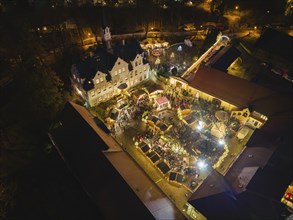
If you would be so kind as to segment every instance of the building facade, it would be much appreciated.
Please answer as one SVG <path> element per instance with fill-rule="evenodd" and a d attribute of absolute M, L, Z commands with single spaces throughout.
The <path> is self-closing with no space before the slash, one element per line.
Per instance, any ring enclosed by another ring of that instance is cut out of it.
<path fill-rule="evenodd" d="M 93 55 L 78 63 L 73 65 L 71 69 L 72 77 L 72 84 L 76 92 L 83 97 L 89 106 L 94 106 L 104 101 L 106 101 L 119 94 L 123 91 L 137 85 L 151 76 L 150 67 L 144 52 L 137 41 L 130 42 L 131 43 L 109 49 L 109 42 L 106 42 L 107 48 L 97 48 Z M 111 39 L 108 35 L 105 39 Z M 108 29 L 105 34 L 109 35 Z"/>

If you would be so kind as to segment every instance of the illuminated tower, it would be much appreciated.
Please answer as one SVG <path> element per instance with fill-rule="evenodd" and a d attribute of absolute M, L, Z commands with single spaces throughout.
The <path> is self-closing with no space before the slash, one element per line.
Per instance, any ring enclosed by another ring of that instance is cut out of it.
<path fill-rule="evenodd" d="M 103 43 L 106 48 L 108 52 L 112 52 L 111 39 L 112 41 L 110 29 L 108 25 L 106 24 L 106 20 L 104 12 L 102 10 L 102 39 Z"/>

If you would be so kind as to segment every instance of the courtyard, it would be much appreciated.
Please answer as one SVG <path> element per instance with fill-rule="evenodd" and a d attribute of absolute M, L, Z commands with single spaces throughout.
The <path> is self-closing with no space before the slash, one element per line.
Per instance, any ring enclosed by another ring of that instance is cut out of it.
<path fill-rule="evenodd" d="M 220 108 L 218 103 L 209 102 L 199 97 L 193 97 L 186 91 L 174 91 L 167 83 L 159 82 L 155 83 L 150 80 L 144 84 L 127 91 L 123 91 L 115 100 L 111 100 L 99 106 L 98 113 L 109 129 L 112 135 L 121 146 L 139 165 L 152 180 L 169 198 L 182 211 L 184 206 L 190 197 L 204 181 L 214 168 L 224 176 L 236 159 L 244 149 L 246 144 L 253 132 L 253 129 L 242 139 L 237 138 L 237 134 L 243 126 L 239 121 L 230 116 L 230 112 Z"/>

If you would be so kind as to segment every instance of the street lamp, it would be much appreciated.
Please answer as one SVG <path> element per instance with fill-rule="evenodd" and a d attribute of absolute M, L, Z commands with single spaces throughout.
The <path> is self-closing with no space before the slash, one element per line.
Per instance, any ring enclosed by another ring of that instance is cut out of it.
<path fill-rule="evenodd" d="M 235 5 L 235 10 L 238 10 L 239 8 L 238 4 L 236 7 Z"/>

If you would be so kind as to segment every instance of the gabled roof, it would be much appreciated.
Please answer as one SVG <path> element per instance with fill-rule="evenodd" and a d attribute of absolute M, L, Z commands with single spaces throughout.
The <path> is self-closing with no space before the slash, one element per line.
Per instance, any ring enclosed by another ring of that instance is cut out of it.
<path fill-rule="evenodd" d="M 209 62 L 209 63 L 212 67 L 225 72 L 230 65 L 241 55 L 241 53 L 237 48 L 233 46 L 229 46 L 224 48 L 218 53 L 214 56 L 213 56 Z"/>
<path fill-rule="evenodd" d="M 228 191 L 232 191 L 231 190 L 227 182 L 221 174 L 217 171 L 213 169 L 212 169 L 210 174 L 209 175 L 203 182 L 200 186 L 193 194 L 190 198 L 189 201 L 197 200 L 202 198 Z"/>
<path fill-rule="evenodd" d="M 273 55 L 278 56 L 279 56 L 284 59 L 290 61 L 292 61 L 293 57 L 293 49 L 292 51 L 293 43 L 293 37 L 286 34 L 270 28 L 266 29 L 256 43 L 255 46 Z"/>
<path fill-rule="evenodd" d="M 250 82 L 246 80 L 233 76 L 221 71 L 212 68 L 201 66 L 196 73 L 194 78 L 189 84 L 190 86 L 213 96 L 236 106 L 240 108 L 247 107 L 251 103 L 269 96 L 273 93 L 272 91 L 256 84 Z"/>
<path fill-rule="evenodd" d="M 139 199 L 134 192 L 117 171 L 102 152 L 108 149 L 108 147 L 95 130 L 98 127 L 85 108 L 70 102 L 65 107 L 58 118 L 60 122 L 60 126 L 50 131 L 49 135 L 54 145 L 63 159 L 80 183 L 87 194 L 98 207 L 105 219 L 154 219 L 152 215 Z"/>
<path fill-rule="evenodd" d="M 127 62 L 133 61 L 138 54 L 142 54 L 143 52 L 143 51 L 138 41 L 132 41 L 132 42 L 125 45 L 115 47 L 114 49 L 114 53 L 119 57 L 120 57 Z"/>

